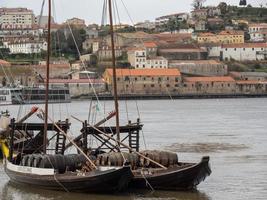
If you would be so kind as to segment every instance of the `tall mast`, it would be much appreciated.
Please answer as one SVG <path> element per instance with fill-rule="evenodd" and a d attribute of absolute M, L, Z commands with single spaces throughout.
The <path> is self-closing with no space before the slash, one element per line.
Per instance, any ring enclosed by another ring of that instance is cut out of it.
<path fill-rule="evenodd" d="M 51 0 L 48 0 L 48 28 L 47 45 L 47 50 L 46 67 L 46 84 L 45 101 L 45 117 L 43 140 L 43 151 L 44 155 L 46 152 L 47 140 L 47 136 L 48 118 L 48 109 L 49 91 L 49 77 L 50 59 L 50 52 L 51 34 Z"/>
<path fill-rule="evenodd" d="M 109 6 L 109 10 L 110 28 L 111 44 L 112 54 L 112 58 L 113 76 L 113 82 L 114 100 L 115 104 L 116 118 L 116 129 L 117 141 L 120 141 L 120 137 L 119 120 L 119 107 L 118 102 L 117 85 L 116 69 L 115 54 L 114 36 L 113 23 L 112 6 L 112 0 L 108 0 Z M 118 145 L 119 147 L 119 144 Z"/>

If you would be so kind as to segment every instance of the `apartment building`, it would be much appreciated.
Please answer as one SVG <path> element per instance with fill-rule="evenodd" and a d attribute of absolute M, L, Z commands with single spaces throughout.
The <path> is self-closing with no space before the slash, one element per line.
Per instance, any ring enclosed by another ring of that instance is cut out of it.
<path fill-rule="evenodd" d="M 41 51 L 46 51 L 47 49 L 47 42 L 43 41 L 39 41 L 21 40 L 22 41 L 5 42 L 3 43 L 6 49 L 7 47 L 10 51 L 10 54 L 26 54 L 41 53 Z"/>
<path fill-rule="evenodd" d="M 1 29 L 31 29 L 35 21 L 35 19 L 33 11 L 26 8 L 0 8 L 0 21 Z"/>

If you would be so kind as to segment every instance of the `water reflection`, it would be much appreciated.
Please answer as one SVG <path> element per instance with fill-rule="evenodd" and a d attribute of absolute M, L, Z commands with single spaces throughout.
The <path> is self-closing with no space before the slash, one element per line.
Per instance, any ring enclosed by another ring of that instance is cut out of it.
<path fill-rule="evenodd" d="M 89 200 L 87 199 L 94 200 L 152 200 L 212 200 L 206 194 L 198 191 L 182 192 L 160 191 L 153 191 L 155 192 L 140 190 L 133 190 L 126 193 L 109 195 L 95 194 L 72 193 L 68 193 L 59 191 L 51 191 L 40 189 L 35 188 L 27 187 L 13 183 L 9 181 L 4 185 L 0 198 L 2 200 L 61 200 Z"/>

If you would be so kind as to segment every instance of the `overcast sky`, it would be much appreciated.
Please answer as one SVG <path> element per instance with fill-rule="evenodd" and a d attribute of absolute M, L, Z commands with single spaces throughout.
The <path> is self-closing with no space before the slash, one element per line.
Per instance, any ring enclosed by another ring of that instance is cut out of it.
<path fill-rule="evenodd" d="M 128 16 L 126 11 L 122 3 L 123 1 L 126 6 L 134 23 L 148 19 L 149 20 L 154 20 L 156 17 L 168 14 L 180 12 L 189 12 L 192 8 L 191 4 L 193 0 L 116 0 L 119 10 L 119 14 L 122 22 L 126 22 L 128 23 L 131 21 Z M 101 23 L 102 10 L 103 0 L 54 0 L 55 13 L 53 14 L 57 22 L 60 23 L 71 17 L 77 17 L 85 19 L 87 24 L 92 23 Z M 39 14 L 41 9 L 41 5 L 43 0 L 0 0 L 0 7 L 26 7 L 34 10 L 34 12 L 37 16 Z M 266 7 L 267 0 L 247 0 L 247 3 L 254 6 L 258 6 L 262 3 Z M 207 0 L 205 5 L 216 5 L 223 0 Z M 228 4 L 235 5 L 239 5 L 239 0 L 224 0 Z"/>

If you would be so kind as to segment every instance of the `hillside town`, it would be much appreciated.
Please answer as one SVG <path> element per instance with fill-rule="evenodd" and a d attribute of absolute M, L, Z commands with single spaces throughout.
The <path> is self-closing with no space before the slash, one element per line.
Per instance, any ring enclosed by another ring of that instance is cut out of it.
<path fill-rule="evenodd" d="M 267 7 L 238 6 L 231 6 L 223 2 L 216 6 L 207 6 L 194 0 L 192 12 L 176 13 L 159 16 L 153 21 L 144 20 L 133 25 L 121 23 L 115 24 L 115 51 L 117 70 L 118 93 L 122 96 L 132 95 L 141 96 L 177 96 L 226 95 L 230 96 L 241 95 L 267 95 Z M 108 24 L 86 24 L 84 19 L 74 17 L 60 24 L 52 20 L 52 54 L 50 78 L 50 86 L 68 86 L 72 97 L 80 97 L 93 94 L 94 90 L 99 94 L 109 95 L 113 93 L 112 67 L 112 52 Z M 9 85 L 17 85 L 32 86 L 43 84 L 45 80 L 45 70 L 46 64 L 44 60 L 46 54 L 47 44 L 46 38 L 47 32 L 47 16 L 38 16 L 31 10 L 27 8 L 9 8 L 1 7 L 0 12 L 0 83 L 2 87 Z"/>

